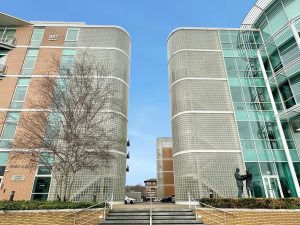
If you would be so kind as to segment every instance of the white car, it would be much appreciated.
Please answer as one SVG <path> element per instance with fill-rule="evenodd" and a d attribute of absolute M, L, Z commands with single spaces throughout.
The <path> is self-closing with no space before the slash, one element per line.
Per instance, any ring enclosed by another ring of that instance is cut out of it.
<path fill-rule="evenodd" d="M 136 200 L 127 196 L 125 196 L 125 204 L 132 204 L 136 203 Z"/>

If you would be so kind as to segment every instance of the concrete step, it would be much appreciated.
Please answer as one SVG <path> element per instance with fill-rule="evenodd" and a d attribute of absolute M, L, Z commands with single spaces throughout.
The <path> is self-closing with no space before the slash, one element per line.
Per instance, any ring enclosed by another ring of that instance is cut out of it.
<path fill-rule="evenodd" d="M 193 224 L 204 224 L 199 221 L 196 221 L 195 217 L 192 211 L 187 209 L 165 209 L 157 209 L 153 210 L 152 217 L 152 223 L 155 224 L 169 225 L 174 224 L 180 224 L 184 225 Z M 133 209 L 128 209 L 116 210 L 116 209 L 111 211 L 107 216 L 105 221 L 100 224 L 108 224 L 112 225 L 123 224 L 127 224 L 142 225 L 149 224 L 150 217 L 150 213 L 148 209 L 139 210 Z"/>
<path fill-rule="evenodd" d="M 148 212 L 116 212 L 111 212 L 110 211 L 109 216 L 149 216 L 150 214 L 149 210 Z M 193 212 L 189 211 L 191 212 L 160 212 L 156 211 L 158 212 L 153 212 L 152 215 L 159 216 L 177 215 L 186 216 L 192 216 L 194 215 Z"/>

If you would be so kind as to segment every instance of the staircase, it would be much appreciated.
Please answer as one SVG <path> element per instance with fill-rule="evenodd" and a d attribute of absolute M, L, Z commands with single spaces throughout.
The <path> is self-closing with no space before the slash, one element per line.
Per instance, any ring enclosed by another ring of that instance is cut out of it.
<path fill-rule="evenodd" d="M 102 224 L 109 224 L 113 225 L 122 224 L 127 224 L 142 225 L 149 224 L 150 218 L 150 214 L 149 210 L 143 209 L 113 209 L 108 215 L 105 220 Z M 186 209 L 157 209 L 157 208 L 153 210 L 152 217 L 152 223 L 155 224 L 204 224 L 201 222 L 196 220 L 192 210 Z"/>

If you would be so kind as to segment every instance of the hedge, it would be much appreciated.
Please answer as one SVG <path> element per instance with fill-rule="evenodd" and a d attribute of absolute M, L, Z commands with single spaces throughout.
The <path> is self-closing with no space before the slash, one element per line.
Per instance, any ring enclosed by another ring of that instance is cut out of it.
<path fill-rule="evenodd" d="M 204 198 L 199 200 L 201 202 L 214 207 L 219 208 L 239 208 L 260 209 L 300 209 L 300 198 L 290 198 L 278 199 L 258 198 L 254 198 L 234 199 L 220 198 L 210 199 L 208 198 Z"/>
<path fill-rule="evenodd" d="M 95 205 L 95 203 L 93 202 L 73 202 L 53 201 L 0 201 L 0 210 L 5 210 L 3 211 L 12 210 L 31 210 L 52 209 L 73 209 L 86 208 Z M 95 207 L 95 208 L 99 208 L 104 207 L 104 203 Z"/>

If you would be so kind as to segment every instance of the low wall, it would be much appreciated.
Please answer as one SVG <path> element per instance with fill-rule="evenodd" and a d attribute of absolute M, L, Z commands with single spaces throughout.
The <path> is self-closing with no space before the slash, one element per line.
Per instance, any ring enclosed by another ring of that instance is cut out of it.
<path fill-rule="evenodd" d="M 74 225 L 74 214 L 66 215 L 80 210 L 76 209 L 73 210 L 26 210 L 18 211 L 20 210 L 12 211 L 5 211 L 7 212 L 0 211 L 0 225 Z M 99 211 L 99 209 L 90 209 L 92 210 L 77 213 L 76 216 L 77 218 L 84 217 L 75 221 L 77 225 L 90 220 L 92 220 L 86 224 L 93 225 L 98 225 L 103 215 L 103 211 Z"/>
<path fill-rule="evenodd" d="M 293 210 L 277 209 L 221 209 L 230 213 L 226 214 L 226 221 L 227 225 L 269 225 L 273 224 L 288 225 L 300 225 L 300 210 L 298 209 Z M 223 218 L 224 218 L 224 214 L 219 211 L 214 210 L 210 209 L 204 208 L 197 211 L 198 219 L 210 225 L 218 225 L 225 222 Z"/>

